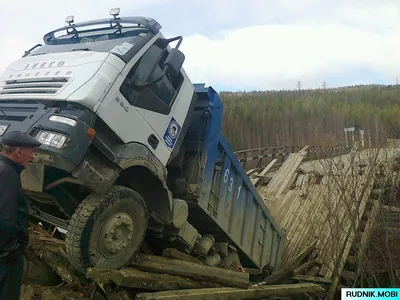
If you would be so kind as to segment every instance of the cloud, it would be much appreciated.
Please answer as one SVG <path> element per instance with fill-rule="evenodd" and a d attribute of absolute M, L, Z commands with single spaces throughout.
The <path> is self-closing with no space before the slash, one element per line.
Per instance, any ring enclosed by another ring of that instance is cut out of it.
<path fill-rule="evenodd" d="M 339 76 L 354 69 L 367 68 L 379 74 L 395 79 L 400 61 L 398 54 L 400 50 L 399 32 L 384 34 L 364 31 L 353 27 L 336 24 L 327 24 L 318 27 L 310 25 L 277 25 L 255 26 L 226 32 L 223 38 L 219 40 L 212 40 L 206 37 L 199 35 L 187 37 L 182 46 L 187 58 L 185 66 L 192 79 L 196 81 L 205 81 L 210 84 L 227 85 L 232 88 L 238 88 L 245 87 L 257 89 L 294 88 L 298 79 L 302 80 L 305 87 L 318 87 L 324 79 L 333 76 Z"/>
<path fill-rule="evenodd" d="M 396 0 L 297 0 L 252 0 L 242 1 L 220 0 L 216 2 L 212 0 L 159 0 L 137 1 L 120 0 L 112 2 L 112 7 L 121 7 L 121 16 L 140 15 L 152 17 L 160 22 L 166 36 L 183 35 L 184 39 L 181 48 L 186 55 L 185 68 L 193 82 L 202 82 L 225 89 L 241 90 L 295 88 L 297 80 L 301 80 L 304 88 L 312 88 L 319 87 L 324 79 L 329 84 L 353 84 L 359 82 L 381 82 L 394 83 L 398 74 L 400 39 L 400 2 Z M 107 17 L 111 4 L 105 0 L 87 1 L 71 0 L 67 2 L 45 0 L 23 1 L 0 0 L 0 56 L 0 70 L 4 69 L 11 61 L 20 57 L 25 50 L 40 42 L 45 32 L 63 26 L 65 16 L 73 14 L 78 21 Z"/>

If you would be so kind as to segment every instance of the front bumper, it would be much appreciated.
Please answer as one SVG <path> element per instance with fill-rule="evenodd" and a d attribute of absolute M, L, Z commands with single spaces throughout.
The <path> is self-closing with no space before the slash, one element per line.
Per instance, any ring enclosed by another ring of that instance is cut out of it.
<path fill-rule="evenodd" d="M 5 133 L 12 131 L 21 131 L 39 139 L 38 134 L 42 132 L 48 132 L 64 135 L 66 139 L 62 147 L 58 148 L 52 145 L 48 145 L 44 143 L 37 149 L 37 162 L 69 172 L 72 172 L 82 161 L 85 156 L 92 141 L 87 134 L 88 129 L 94 121 L 94 114 L 87 111 L 75 109 L 62 109 L 50 107 L 46 108 L 42 103 L 18 103 L 20 102 L 8 103 L 0 102 L 0 126 L 6 127 Z M 67 117 L 75 120 L 76 124 L 73 126 L 63 123 L 50 120 L 49 118 L 55 115 Z M 3 129 L 0 133 L 0 145 L 2 142 Z"/>

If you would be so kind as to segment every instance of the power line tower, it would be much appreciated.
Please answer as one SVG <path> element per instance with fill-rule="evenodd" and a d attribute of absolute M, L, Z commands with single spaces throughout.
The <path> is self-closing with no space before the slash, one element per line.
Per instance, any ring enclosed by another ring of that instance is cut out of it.
<path fill-rule="evenodd" d="M 302 85 L 302 82 L 299 80 L 298 79 L 297 86 L 298 90 L 300 90 Z"/>
<path fill-rule="evenodd" d="M 396 77 L 396 85 L 399 85 L 399 79 L 400 78 Z"/>
<path fill-rule="evenodd" d="M 326 89 L 326 85 L 327 86 L 325 79 L 322 83 L 322 88 L 325 89 Z"/>

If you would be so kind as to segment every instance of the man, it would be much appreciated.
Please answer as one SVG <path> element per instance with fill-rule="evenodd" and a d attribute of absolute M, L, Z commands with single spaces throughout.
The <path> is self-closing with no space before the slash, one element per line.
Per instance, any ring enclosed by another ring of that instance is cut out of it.
<path fill-rule="evenodd" d="M 35 148 L 41 145 L 36 139 L 26 134 L 16 131 L 5 134 L 2 138 L 3 150 L 0 156 L 0 300 L 17 300 L 20 296 L 20 291 L 23 272 L 23 252 L 28 244 L 29 239 L 28 228 L 28 204 L 23 194 L 22 189 L 20 175 L 23 170 L 28 167 L 31 160 L 33 159 Z"/>

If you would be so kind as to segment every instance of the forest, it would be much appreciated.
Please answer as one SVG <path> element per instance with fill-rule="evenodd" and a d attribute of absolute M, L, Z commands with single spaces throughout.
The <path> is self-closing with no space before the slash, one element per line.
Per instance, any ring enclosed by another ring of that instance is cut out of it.
<path fill-rule="evenodd" d="M 344 127 L 355 127 L 355 139 L 359 140 L 359 130 L 363 130 L 365 147 L 375 147 L 389 138 L 400 138 L 400 85 L 360 85 L 329 89 L 266 91 L 232 92 L 223 91 L 219 93 L 224 105 L 224 113 L 222 131 L 235 151 L 260 147 L 311 145 L 321 145 L 322 141 L 326 141 L 345 144 L 345 136 Z"/>

